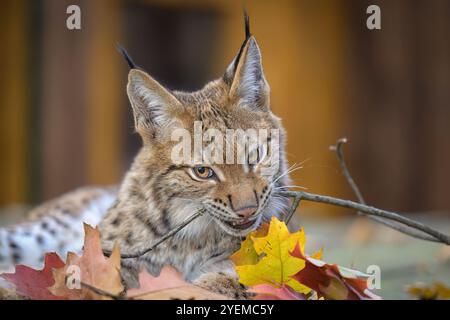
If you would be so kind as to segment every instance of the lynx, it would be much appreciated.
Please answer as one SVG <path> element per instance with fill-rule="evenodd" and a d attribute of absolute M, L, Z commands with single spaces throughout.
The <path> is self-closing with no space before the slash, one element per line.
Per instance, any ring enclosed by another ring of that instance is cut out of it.
<path fill-rule="evenodd" d="M 248 297 L 245 288 L 240 285 L 229 256 L 239 248 L 240 243 L 247 234 L 273 215 L 280 214 L 287 201 L 274 195 L 276 191 L 285 187 L 289 180 L 284 152 L 285 132 L 279 119 L 270 109 L 269 86 L 264 76 L 260 50 L 254 36 L 250 34 L 248 20 L 246 16 L 246 37 L 238 53 L 222 77 L 207 84 L 200 90 L 193 92 L 169 91 L 137 66 L 125 55 L 130 67 L 127 90 L 135 121 L 135 128 L 142 139 L 142 146 L 118 189 L 93 187 L 80 189 L 49 202 L 33 210 L 30 219 L 24 223 L 0 230 L 0 269 L 11 269 L 17 263 L 40 266 L 45 251 L 56 251 L 63 257 L 68 250 L 79 251 L 82 245 L 82 221 L 99 226 L 102 237 L 102 245 L 106 252 L 112 249 L 114 243 L 119 242 L 122 253 L 137 252 L 147 248 L 198 210 L 205 210 L 203 215 L 151 251 L 134 258 L 122 258 L 122 276 L 127 287 L 137 287 L 137 274 L 143 267 L 156 276 L 164 265 L 172 265 L 189 281 L 204 288 L 239 299 Z M 260 163 L 213 164 L 209 163 L 174 163 L 171 155 L 175 142 L 170 137 L 174 129 L 182 128 L 192 133 L 195 121 L 201 121 L 204 130 L 212 128 L 224 133 L 228 129 L 275 129 L 279 131 L 278 142 L 279 148 L 265 153 L 266 157 L 277 156 L 279 164 L 274 170 L 262 174 Z"/>

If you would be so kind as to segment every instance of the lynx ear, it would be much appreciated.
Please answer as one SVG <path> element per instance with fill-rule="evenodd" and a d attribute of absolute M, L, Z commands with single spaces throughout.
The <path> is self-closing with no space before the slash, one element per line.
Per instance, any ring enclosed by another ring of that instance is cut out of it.
<path fill-rule="evenodd" d="M 181 103 L 167 90 L 155 80 L 146 73 L 138 69 L 132 69 L 129 73 L 127 89 L 128 96 L 132 106 L 135 122 L 136 129 L 142 136 L 155 135 L 159 127 L 169 126 L 177 121 L 177 117 L 183 110 Z"/>
<path fill-rule="evenodd" d="M 270 107 L 270 89 L 264 75 L 260 50 L 254 37 L 248 34 L 249 38 L 247 38 L 233 62 L 228 68 L 223 79 L 230 84 L 229 98 L 237 101 L 238 105 L 250 108 L 255 111 L 269 111 Z"/>

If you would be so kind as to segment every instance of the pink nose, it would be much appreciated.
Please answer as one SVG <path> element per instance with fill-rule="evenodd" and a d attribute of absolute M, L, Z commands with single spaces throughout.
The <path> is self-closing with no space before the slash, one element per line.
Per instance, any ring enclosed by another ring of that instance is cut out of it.
<path fill-rule="evenodd" d="M 255 214 L 257 210 L 257 206 L 249 206 L 251 207 L 247 207 L 237 210 L 236 211 L 237 215 L 241 217 L 242 218 L 248 218 Z"/>

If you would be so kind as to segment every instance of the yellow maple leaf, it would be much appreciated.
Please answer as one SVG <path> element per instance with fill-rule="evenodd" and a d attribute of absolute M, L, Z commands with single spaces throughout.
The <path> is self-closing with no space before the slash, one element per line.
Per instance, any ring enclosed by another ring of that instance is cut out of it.
<path fill-rule="evenodd" d="M 253 256 L 249 260 L 242 259 L 238 262 L 254 261 L 255 253 L 257 257 L 263 256 L 255 264 L 237 265 L 236 270 L 240 278 L 240 282 L 245 285 L 250 286 L 261 284 L 271 284 L 277 286 L 287 285 L 298 292 L 307 293 L 311 290 L 290 277 L 297 273 L 305 267 L 305 260 L 294 257 L 290 254 L 298 243 L 300 247 L 304 251 L 305 241 L 305 234 L 303 229 L 291 234 L 284 222 L 279 221 L 276 217 L 272 217 L 267 235 L 263 237 L 257 237 L 250 235 L 243 244 L 240 251 L 245 250 Z M 250 238 L 254 248 L 254 253 L 249 249 L 250 243 Z"/>
<path fill-rule="evenodd" d="M 255 250 L 253 241 L 251 237 L 247 236 L 245 240 L 241 243 L 241 245 L 240 249 L 233 254 L 230 258 L 236 266 L 256 264 L 260 258 L 260 257 Z"/>
<path fill-rule="evenodd" d="M 260 255 L 256 251 L 254 245 L 253 239 L 257 237 L 263 237 L 267 235 L 269 228 L 269 224 L 265 223 L 256 230 L 250 233 L 246 238 L 241 244 L 240 250 L 236 251 L 230 258 L 236 266 L 254 264 L 256 264 L 260 258 Z"/>

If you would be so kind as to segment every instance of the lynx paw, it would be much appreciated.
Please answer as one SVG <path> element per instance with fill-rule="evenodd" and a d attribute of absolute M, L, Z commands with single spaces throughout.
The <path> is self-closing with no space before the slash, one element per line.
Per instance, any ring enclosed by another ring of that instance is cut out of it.
<path fill-rule="evenodd" d="M 194 284 L 207 290 L 220 294 L 227 296 L 233 299 L 244 300 L 248 299 L 251 295 L 246 291 L 246 287 L 238 282 L 238 279 L 234 276 L 220 272 L 221 273 L 208 273 L 202 275 L 194 281 Z"/>

